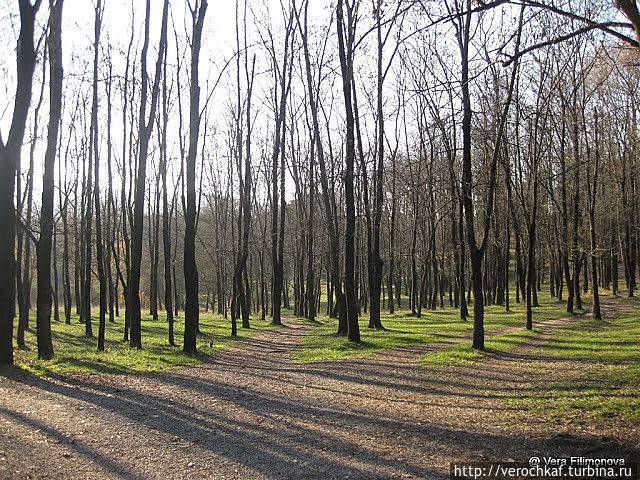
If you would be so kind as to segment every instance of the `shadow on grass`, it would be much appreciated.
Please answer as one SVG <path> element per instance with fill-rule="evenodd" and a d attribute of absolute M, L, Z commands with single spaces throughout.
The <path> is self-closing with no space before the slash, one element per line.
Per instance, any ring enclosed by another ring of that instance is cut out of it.
<path fill-rule="evenodd" d="M 476 455 L 499 459 L 507 455 L 544 454 L 558 456 L 587 452 L 591 455 L 638 457 L 638 452 L 612 439 L 576 434 L 554 436 L 552 430 L 545 439 L 516 435 L 508 430 L 500 431 L 442 423 L 436 417 L 419 423 L 408 408 L 407 415 L 387 410 L 389 402 L 411 402 L 426 406 L 440 405 L 449 409 L 459 407 L 458 398 L 469 398 L 479 415 L 485 415 L 483 408 L 509 410 L 486 400 L 517 398 L 531 391 L 525 378 L 515 378 L 511 387 L 486 383 L 484 378 L 504 383 L 504 376 L 492 365 L 475 364 L 467 366 L 454 377 L 437 374 L 428 376 L 418 368 L 370 357 L 350 360 L 348 364 L 337 362 L 300 366 L 292 365 L 273 353 L 291 350 L 288 341 L 299 329 L 290 327 L 274 330 L 272 336 L 247 338 L 247 350 L 228 350 L 217 356 L 212 364 L 201 370 L 138 374 L 147 385 L 124 381 L 116 386 L 102 384 L 99 379 L 54 375 L 49 379 L 18 371 L 16 380 L 30 387 L 55 394 L 70 403 L 87 402 L 99 408 L 106 429 L 124 420 L 135 424 L 131 433 L 142 437 L 152 432 L 178 437 L 224 461 L 245 466 L 268 478 L 397 478 L 403 476 L 422 478 L 447 478 L 446 474 L 430 465 L 423 458 L 390 454 L 383 448 L 372 448 L 361 440 L 360 432 L 382 439 L 401 439 L 402 443 L 449 456 L 471 451 Z M 32 429 L 39 429 L 18 412 L 12 410 L 1 414 Z M 79 455 L 98 464 L 103 454 L 86 448 L 81 441 Z M 127 466 L 106 464 L 115 478 L 131 478 Z M 357 344 L 345 342 L 344 348 L 359 350 L 375 347 L 375 343 L 367 341 Z M 507 345 L 521 345 L 517 338 L 502 340 Z M 361 398 L 376 399 L 381 403 L 375 406 Z M 43 426 L 56 431 L 47 434 L 54 436 L 62 433 L 49 425 Z M 386 446 L 389 440 L 381 440 L 378 446 Z"/>

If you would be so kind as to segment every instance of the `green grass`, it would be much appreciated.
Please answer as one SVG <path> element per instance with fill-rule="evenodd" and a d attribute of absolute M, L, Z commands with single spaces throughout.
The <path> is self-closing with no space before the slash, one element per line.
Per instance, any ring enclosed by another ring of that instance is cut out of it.
<path fill-rule="evenodd" d="M 551 361 L 570 362 L 571 368 L 566 368 L 567 363 L 558 363 L 560 367 L 549 372 L 549 382 L 532 390 L 520 391 L 516 397 L 504 397 L 509 406 L 539 414 L 546 418 L 572 419 L 576 423 L 583 423 L 590 419 L 601 420 L 614 417 L 629 420 L 640 420 L 640 299 L 619 298 L 621 308 L 614 314 L 607 311 L 605 321 L 578 317 L 571 326 L 552 330 L 549 337 L 537 347 L 534 354 Z M 463 342 L 429 354 L 422 358 L 421 363 L 424 367 L 454 366 L 489 360 L 497 354 L 514 352 L 539 334 L 536 330 L 530 331 L 523 330 L 488 337 L 485 341 L 486 350 L 482 352 L 471 349 L 471 342 Z M 536 319 L 565 317 L 564 305 L 545 297 L 542 307 L 534 311 L 534 328 Z M 589 309 L 591 300 L 588 296 L 584 301 Z"/>
<path fill-rule="evenodd" d="M 423 310 L 421 318 L 412 315 L 407 311 L 401 311 L 394 314 L 383 314 L 381 320 L 386 330 L 379 331 L 368 328 L 369 315 L 364 313 L 360 318 L 361 343 L 350 343 L 346 338 L 335 335 L 337 324 L 335 319 L 328 320 L 324 318 L 324 324 L 308 334 L 302 346 L 295 352 L 294 360 L 301 363 L 344 358 L 365 356 L 378 351 L 404 346 L 434 343 L 470 335 L 473 329 L 472 317 L 463 322 L 459 317 L 457 309 L 451 307 L 435 310 Z M 512 303 L 510 312 L 506 312 L 503 306 L 490 306 L 485 308 L 485 330 L 525 325 L 525 314 L 523 305 Z M 534 322 L 543 318 L 559 318 L 566 315 L 564 305 L 550 298 L 547 292 L 539 292 L 540 307 L 534 311 Z M 474 352 L 458 352 L 459 356 L 471 356 Z M 473 305 L 469 305 L 470 313 Z"/>
<path fill-rule="evenodd" d="M 221 316 L 210 313 L 200 313 L 200 329 L 202 333 L 198 337 L 198 353 L 194 355 L 183 354 L 181 347 L 184 329 L 183 315 L 175 319 L 175 341 L 178 346 L 169 346 L 168 341 L 168 324 L 164 313 L 160 313 L 157 322 L 148 314 L 142 314 L 142 350 L 131 349 L 123 339 L 124 317 L 116 318 L 116 323 L 107 322 L 105 337 L 105 352 L 97 352 L 97 336 L 98 328 L 96 315 L 94 311 L 93 332 L 96 337 L 85 337 L 85 325 L 78 322 L 78 317 L 73 315 L 71 325 L 52 321 L 52 333 L 55 355 L 53 359 L 48 361 L 38 360 L 35 334 L 35 315 L 32 316 L 30 325 L 34 330 L 27 331 L 25 336 L 27 350 L 15 349 L 15 362 L 16 366 L 36 374 L 65 373 L 134 373 L 165 370 L 174 367 L 190 365 L 207 360 L 218 351 L 271 326 L 252 318 L 252 328 L 248 330 L 240 328 L 238 337 L 230 337 L 230 320 L 226 320 Z"/>
<path fill-rule="evenodd" d="M 489 356 L 501 353 L 509 353 L 516 350 L 530 339 L 537 336 L 539 332 L 535 330 L 522 330 L 513 332 L 491 336 L 485 339 L 485 350 L 481 351 L 471 348 L 471 342 L 462 342 L 449 348 L 436 351 L 425 356 L 421 360 L 421 365 L 427 368 L 442 366 L 450 366 L 461 365 L 469 362 L 480 361 L 485 359 Z"/>
<path fill-rule="evenodd" d="M 567 316 L 565 303 L 552 298 L 547 291 L 538 292 L 539 306 L 533 309 L 533 322 L 534 330 L 530 331 L 524 329 L 526 318 L 523 304 L 512 305 L 512 310 L 518 317 L 520 322 L 515 325 L 520 325 L 524 328 L 519 331 L 496 335 L 485 335 L 485 351 L 473 350 L 471 342 L 462 342 L 447 348 L 430 353 L 421 359 L 421 364 L 428 369 L 438 366 L 459 365 L 471 362 L 484 360 L 495 354 L 510 353 L 516 350 L 530 339 L 537 336 L 539 332 L 535 328 L 537 322 L 561 318 Z M 497 307 L 493 306 L 485 308 L 485 331 L 492 326 L 494 311 Z M 590 306 L 589 299 L 583 299 L 586 307 Z"/>
<path fill-rule="evenodd" d="M 627 305 L 635 305 L 634 309 L 603 321 L 586 320 L 569 328 L 557 330 L 551 339 L 540 348 L 540 355 L 570 362 L 579 362 L 579 367 L 556 373 L 556 380 L 545 387 L 529 393 L 525 397 L 509 399 L 508 403 L 512 406 L 559 418 L 574 418 L 583 422 L 590 418 L 601 420 L 613 417 L 640 421 L 640 311 L 637 307 L 637 302 L 624 301 Z"/>
<path fill-rule="evenodd" d="M 507 405 L 549 417 L 563 419 L 572 418 L 583 424 L 590 419 L 603 420 L 609 418 L 617 418 L 640 421 L 640 386 L 638 382 L 640 375 L 640 368 L 637 364 L 630 366 L 608 366 L 597 369 L 579 370 L 565 372 L 562 376 L 567 379 L 552 382 L 547 388 L 532 392 L 523 398 L 508 399 Z"/>

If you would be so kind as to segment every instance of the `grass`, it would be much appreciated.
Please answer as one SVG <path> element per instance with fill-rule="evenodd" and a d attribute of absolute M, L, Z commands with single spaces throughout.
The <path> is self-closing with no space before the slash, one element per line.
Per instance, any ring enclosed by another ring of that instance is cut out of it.
<path fill-rule="evenodd" d="M 549 341 L 540 347 L 539 354 L 544 357 L 576 363 L 575 367 L 567 371 L 556 372 L 556 380 L 522 398 L 511 399 L 507 402 L 512 406 L 559 418 L 571 418 L 581 423 L 593 418 L 600 420 L 614 417 L 640 421 L 640 310 L 635 303 L 624 301 L 629 305 L 634 304 L 635 308 L 603 321 L 585 320 L 569 328 L 557 330 Z"/>
<path fill-rule="evenodd" d="M 457 309 L 450 307 L 434 311 L 424 309 L 421 317 L 412 316 L 409 311 L 401 311 L 394 314 L 383 314 L 380 319 L 386 330 L 373 330 L 368 328 L 369 317 L 365 314 L 360 317 L 361 343 L 349 342 L 346 338 L 335 335 L 337 324 L 335 319 L 325 320 L 323 325 L 315 329 L 307 335 L 303 344 L 294 354 L 295 361 L 302 363 L 351 357 L 361 357 L 383 350 L 404 346 L 426 344 L 468 336 L 474 330 L 471 316 L 467 321 L 462 321 L 459 317 Z M 485 308 L 485 329 L 498 329 L 525 325 L 525 312 L 522 304 L 512 304 L 510 312 L 506 312 L 504 307 L 495 305 Z M 547 292 L 539 292 L 540 307 L 534 311 L 534 321 L 544 318 L 559 318 L 565 315 L 563 304 L 551 299 Z M 460 358 L 473 356 L 473 352 L 464 351 L 456 345 L 457 353 L 453 354 Z"/>
<path fill-rule="evenodd" d="M 198 337 L 198 353 L 194 355 L 183 354 L 181 346 L 184 329 L 183 315 L 175 319 L 175 342 L 180 346 L 169 346 L 168 341 L 168 324 L 164 312 L 159 314 L 159 319 L 155 322 L 149 314 L 142 314 L 142 336 L 143 350 L 130 349 L 128 343 L 123 340 L 124 317 L 116 318 L 116 323 L 107 322 L 105 336 L 105 352 L 97 352 L 97 337 L 85 337 L 85 324 L 79 324 L 77 315 L 72 316 L 71 325 L 59 322 L 52 322 L 52 333 L 55 355 L 53 359 L 48 361 L 38 360 L 35 330 L 27 331 L 25 337 L 27 349 L 15 349 L 15 366 L 39 375 L 55 373 L 135 373 L 166 370 L 175 367 L 191 365 L 208 359 L 217 352 L 237 342 L 271 326 L 252 318 L 252 327 L 249 331 L 239 327 L 239 335 L 235 337 L 230 336 L 230 321 L 221 316 L 210 313 L 200 313 L 200 329 L 202 333 Z M 94 335 L 97 335 L 98 326 L 94 313 L 93 326 Z M 35 314 L 31 319 L 30 326 L 35 329 Z"/>
<path fill-rule="evenodd" d="M 602 420 L 613 417 L 626 420 L 640 420 L 640 301 L 635 298 L 620 298 L 616 301 L 622 306 L 615 313 L 607 312 L 605 320 L 577 319 L 571 326 L 552 330 L 545 342 L 536 347 L 535 356 L 530 361 L 537 362 L 536 357 L 562 366 L 557 369 L 548 366 L 540 367 L 551 369 L 548 373 L 551 380 L 543 386 L 539 385 L 530 390 L 519 392 L 517 397 L 504 397 L 509 406 L 521 409 L 549 418 L 571 419 L 574 423 L 585 423 L 589 420 Z M 513 352 L 527 344 L 529 339 L 537 337 L 540 332 L 522 330 L 488 337 L 485 341 L 486 350 L 482 352 L 471 349 L 471 342 L 462 342 L 447 348 L 430 353 L 422 358 L 421 363 L 426 369 L 441 366 L 456 366 L 488 360 L 497 354 Z M 545 297 L 543 307 L 534 311 L 534 327 L 536 318 L 558 318 L 566 315 L 564 305 Z M 589 308 L 591 299 L 586 297 L 585 304 Z"/>
<path fill-rule="evenodd" d="M 473 350 L 471 342 L 461 342 L 453 346 L 430 353 L 421 359 L 421 363 L 424 367 L 431 368 L 438 366 L 460 365 L 465 363 L 484 360 L 493 355 L 504 353 L 511 353 L 524 344 L 530 339 L 535 337 L 540 333 L 535 328 L 536 322 L 561 318 L 567 316 L 565 303 L 552 298 L 547 291 L 538 292 L 539 307 L 534 307 L 532 320 L 535 329 L 530 331 L 523 329 L 519 331 L 495 335 L 485 336 L 485 351 Z M 521 320 L 519 324 L 524 327 L 526 318 L 523 304 L 516 304 L 513 308 Z M 485 334 L 487 328 L 492 326 L 486 319 L 491 318 L 493 306 L 485 308 Z M 588 299 L 584 299 L 584 303 L 588 306 Z"/>
<path fill-rule="evenodd" d="M 549 418 L 568 419 L 575 423 L 585 423 L 590 420 L 602 421 L 609 418 L 616 418 L 624 420 L 640 420 L 640 300 L 636 298 L 620 298 L 615 301 L 621 306 L 614 312 L 605 312 L 605 321 L 578 317 L 570 326 L 553 330 L 543 343 L 538 346 L 529 361 L 534 364 L 540 360 L 551 364 L 539 367 L 548 369 L 549 382 L 521 392 L 516 396 L 504 396 L 507 405 Z M 456 366 L 489 360 L 497 354 L 513 352 L 526 345 L 530 339 L 537 337 L 540 332 L 522 330 L 488 337 L 485 341 L 486 350 L 482 352 L 471 349 L 471 342 L 462 342 L 447 348 L 425 355 L 421 360 L 423 367 Z M 545 297 L 542 308 L 534 310 L 534 327 L 536 318 L 558 318 L 566 315 L 563 305 Z M 591 299 L 586 297 L 585 304 L 589 308 Z"/>
<path fill-rule="evenodd" d="M 421 360 L 421 365 L 427 368 L 439 366 L 450 366 L 461 365 L 469 362 L 480 361 L 485 359 L 489 356 L 501 353 L 509 353 L 526 343 L 528 339 L 535 337 L 540 333 L 536 330 L 522 330 L 493 336 L 485 338 L 485 351 L 476 350 L 471 348 L 471 342 L 462 342 L 449 348 L 439 350 L 424 356 Z"/>
<path fill-rule="evenodd" d="M 601 421 L 610 418 L 617 418 L 640 421 L 640 386 L 638 382 L 640 375 L 640 369 L 637 364 L 633 366 L 609 366 L 598 369 L 578 370 L 566 372 L 562 375 L 567 379 L 552 382 L 548 388 L 532 392 L 525 397 L 507 400 L 508 405 L 548 417 L 564 419 L 572 419 L 579 423 L 585 423 L 589 420 L 593 419 Z"/>

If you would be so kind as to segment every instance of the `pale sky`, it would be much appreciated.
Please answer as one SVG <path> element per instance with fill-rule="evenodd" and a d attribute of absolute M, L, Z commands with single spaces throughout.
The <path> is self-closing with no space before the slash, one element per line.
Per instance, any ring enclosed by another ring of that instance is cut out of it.
<path fill-rule="evenodd" d="M 61 131 L 63 145 L 69 142 L 68 119 L 77 101 L 75 93 L 79 84 L 88 92 L 92 69 L 94 26 L 94 2 L 90 0 L 65 0 L 63 11 L 63 47 L 65 114 Z M 201 106 L 205 101 L 210 87 L 217 79 L 223 66 L 236 50 L 236 0 L 210 0 L 206 14 L 200 61 Z M 135 11 L 135 37 L 133 49 L 141 50 L 146 4 L 145 0 L 102 0 L 105 8 L 102 29 L 102 45 L 112 44 L 113 74 L 120 77 L 124 72 L 125 57 L 131 34 L 132 4 Z M 0 93 L 0 129 L 5 139 L 10 124 L 15 90 L 15 45 L 19 29 L 18 9 L 16 0 L 0 0 L 0 46 L 11 53 L 0 58 Z M 263 29 L 268 17 L 272 27 L 274 38 L 277 44 L 282 31 L 282 12 L 280 0 L 247 0 L 247 25 L 249 46 L 258 40 L 254 16 Z M 173 24 L 184 48 L 186 35 L 191 35 L 191 20 L 185 0 L 170 0 L 171 16 L 169 20 L 168 43 L 168 63 L 176 65 L 176 54 Z M 210 126 L 222 130 L 226 125 L 224 116 L 228 110 L 229 91 L 223 81 L 210 99 Z M 152 77 L 156 59 L 163 0 L 151 0 L 151 24 L 149 53 L 147 58 L 149 73 Z M 260 48 L 256 70 L 258 74 L 254 91 L 254 109 L 261 109 L 261 114 L 269 111 L 261 105 L 271 84 L 271 77 L 260 73 L 268 69 L 266 52 Z M 115 161 L 119 161 L 122 141 L 121 98 L 116 79 L 113 88 L 113 119 L 112 134 Z M 37 148 L 35 168 L 39 172 L 45 145 L 44 137 L 48 112 L 48 82 L 44 91 L 44 99 L 40 112 L 40 140 Z M 330 13 L 328 1 L 312 0 L 309 9 L 310 24 L 316 21 L 327 25 Z M 105 114 L 104 87 L 102 83 L 99 88 L 100 101 L 101 157 L 104 157 Z M 40 95 L 42 67 L 39 63 L 34 76 L 31 113 L 35 108 Z M 37 17 L 40 26 L 37 37 L 48 19 L 48 2 L 44 0 Z M 182 92 L 188 91 L 188 66 L 189 51 L 182 69 L 181 80 Z M 183 97 L 185 131 L 188 127 L 188 99 Z M 28 147 L 23 149 L 22 167 L 24 172 L 28 164 Z M 178 142 L 175 135 L 168 148 L 176 155 Z M 29 142 L 32 136 L 30 119 L 25 136 L 25 143 Z M 235 77 L 235 63 L 231 63 L 226 73 Z M 139 70 L 139 58 L 134 59 L 132 50 L 132 66 Z M 239 8 L 241 17 L 245 2 L 239 0 Z M 35 189 L 39 190 L 38 182 L 40 175 L 36 173 Z M 105 68 L 101 67 L 101 81 L 105 75 Z M 177 118 L 177 106 L 171 118 Z M 152 143 L 158 138 L 154 132 Z"/>

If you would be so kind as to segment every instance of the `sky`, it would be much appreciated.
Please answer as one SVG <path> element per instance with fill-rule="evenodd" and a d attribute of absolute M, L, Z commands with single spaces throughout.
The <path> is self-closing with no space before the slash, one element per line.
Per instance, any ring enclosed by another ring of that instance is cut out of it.
<path fill-rule="evenodd" d="M 68 119 L 77 103 L 77 85 L 81 83 L 87 96 L 92 67 L 95 5 L 95 0 L 65 0 L 63 11 L 63 47 L 65 114 Z M 201 105 L 209 95 L 209 90 L 236 49 L 236 2 L 232 0 L 210 0 L 205 18 L 200 63 Z M 104 12 L 102 31 L 102 45 L 112 44 L 113 74 L 120 77 L 124 73 L 126 53 L 131 33 L 132 9 L 134 13 L 135 31 L 134 49 L 140 50 L 142 46 L 146 2 L 142 0 L 103 0 Z M 0 0 L 0 46 L 11 54 L 0 57 L 0 130 L 6 139 L 11 119 L 15 89 L 15 46 L 19 30 L 18 3 L 14 0 Z M 280 0 L 247 0 L 248 44 L 254 44 L 258 39 L 256 23 L 263 27 L 270 21 L 276 44 L 282 35 L 282 9 Z M 168 63 L 176 64 L 176 51 L 173 27 L 182 41 L 181 47 L 185 49 L 185 40 L 191 31 L 191 19 L 187 7 L 187 0 L 170 0 Z M 223 81 L 210 98 L 210 130 L 223 128 L 226 121 L 224 117 L 228 113 L 230 93 Z M 151 0 L 150 46 L 147 60 L 150 75 L 152 75 L 156 59 L 162 12 L 163 0 Z M 38 181 L 45 144 L 46 124 L 48 116 L 47 84 L 44 91 L 44 99 L 40 112 L 40 140 L 36 149 L 36 178 L 35 190 L 39 190 Z M 120 92 L 114 84 L 113 127 L 114 154 L 118 162 L 122 132 Z M 265 110 L 255 98 L 267 95 L 271 84 L 269 76 L 264 73 L 269 66 L 258 64 L 254 103 L 256 108 Z M 311 0 L 310 21 L 317 17 L 324 23 L 329 3 L 324 0 Z M 99 76 L 101 84 L 99 88 L 101 115 L 101 157 L 104 156 L 105 103 L 102 97 L 104 77 L 107 71 L 103 68 Z M 36 67 L 33 84 L 32 113 L 40 97 L 42 64 Z M 39 25 L 36 36 L 42 35 L 48 16 L 48 1 L 44 0 L 36 19 Z M 189 51 L 186 55 L 187 62 L 182 71 L 182 92 L 189 91 L 187 74 Z M 63 145 L 73 139 L 64 122 L 61 132 Z M 183 97 L 185 128 L 188 124 L 188 98 Z M 27 169 L 29 147 L 23 149 L 22 168 Z M 170 154 L 177 156 L 177 141 L 175 135 L 170 144 Z M 226 69 L 226 74 L 235 76 L 235 65 L 233 61 Z M 24 143 L 31 141 L 32 133 L 28 124 Z M 131 59 L 139 70 L 139 58 Z M 241 16 L 245 2 L 239 0 Z M 264 50 L 258 57 L 266 59 Z"/>
<path fill-rule="evenodd" d="M 232 56 L 235 50 L 235 0 L 210 0 L 205 19 L 200 65 L 202 85 L 213 83 L 218 76 L 222 65 Z M 77 57 L 90 64 L 92 58 L 91 51 L 93 39 L 94 0 L 65 0 L 63 12 L 63 60 L 66 78 L 84 74 L 86 66 L 73 61 L 71 57 Z M 19 29 L 17 2 L 13 0 L 0 0 L 0 44 L 5 52 L 9 51 L 13 54 L 0 56 L 0 92 L 4 93 L 0 99 L 0 128 L 4 132 L 8 127 L 12 111 L 12 101 L 15 88 L 15 45 Z M 141 48 L 145 13 L 145 0 L 103 0 L 105 9 L 102 36 L 122 52 L 126 52 L 131 32 L 132 5 L 135 13 L 136 43 Z M 280 0 L 248 0 L 248 18 L 249 44 L 257 39 L 251 12 L 264 24 L 265 18 L 269 16 L 276 39 L 282 30 L 282 18 Z M 169 62 L 176 60 L 173 37 L 173 24 L 181 37 L 191 30 L 190 18 L 187 9 L 187 0 L 170 0 L 171 16 L 169 23 Z M 162 12 L 163 0 L 151 0 L 151 18 L 150 47 L 148 61 L 151 70 L 154 64 Z M 325 0 L 311 0 L 310 18 L 325 17 L 329 3 Z M 44 0 L 37 17 L 41 34 L 48 16 L 48 2 Z M 117 51 L 114 55 L 114 69 L 124 68 L 124 56 L 118 58 Z M 34 82 L 34 97 L 38 95 L 36 78 Z M 240 0 L 240 11 L 244 3 Z"/>
<path fill-rule="evenodd" d="M 70 115 L 77 102 L 78 85 L 82 86 L 86 95 L 91 77 L 94 10 L 94 0 L 65 0 L 63 15 L 63 60 L 65 71 L 65 115 Z M 202 90 L 202 103 L 209 95 L 209 90 L 220 74 L 222 68 L 235 52 L 235 34 L 236 2 L 232 0 L 210 0 L 205 21 L 200 62 L 200 83 Z M 105 10 L 102 33 L 103 45 L 113 45 L 113 74 L 120 77 L 124 73 L 125 57 L 131 32 L 132 7 L 135 15 L 135 49 L 141 49 L 145 12 L 145 0 L 104 0 Z M 11 54 L 0 56 L 0 130 L 6 139 L 12 113 L 15 88 L 15 44 L 20 26 L 16 0 L 0 0 L 0 48 Z M 283 28 L 281 0 L 248 0 L 248 44 L 253 45 L 260 40 L 259 29 L 264 33 L 266 24 L 270 23 L 276 44 L 282 40 Z M 270 128 L 269 91 L 273 79 L 268 72 L 268 58 L 264 48 L 253 46 L 252 50 L 258 53 L 256 85 L 254 89 L 254 110 L 260 112 L 261 138 L 266 138 L 266 129 Z M 232 95 L 227 84 L 223 83 L 212 93 L 209 114 L 211 131 L 217 128 L 219 149 L 214 149 L 214 155 L 225 155 L 223 131 L 226 127 Z M 173 30 L 174 25 L 184 49 L 184 38 L 191 30 L 190 18 L 187 9 L 187 0 L 170 0 L 171 8 L 168 61 L 176 65 L 176 54 Z M 155 64 L 163 0 L 151 0 L 151 26 L 148 65 L 151 73 Z M 329 25 L 332 7 L 330 0 L 310 0 L 309 15 L 311 25 Z M 122 135 L 120 87 L 114 86 L 113 116 L 114 150 L 119 155 Z M 363 45 L 359 49 L 358 67 L 365 69 L 365 78 L 359 79 L 361 87 L 368 81 L 366 75 L 374 72 L 374 54 Z M 362 4 L 362 32 L 371 25 L 371 4 L 365 0 Z M 42 67 L 38 66 L 35 74 L 32 109 L 36 106 L 40 93 Z M 48 16 L 48 1 L 44 0 L 38 18 L 41 35 Z M 44 135 L 48 116 L 46 90 L 41 115 L 40 135 Z M 101 99 L 101 120 L 102 150 L 104 150 L 104 100 Z M 181 81 L 183 94 L 188 88 L 185 64 Z M 175 136 L 170 143 L 171 155 L 176 156 L 177 143 Z M 62 128 L 63 143 L 71 140 L 70 132 Z M 188 98 L 182 97 L 186 126 Z M 232 62 L 227 71 L 227 75 L 235 76 L 235 66 Z M 102 93 L 105 71 L 103 67 L 100 76 Z M 437 47 L 441 50 L 445 42 L 439 37 Z M 28 130 L 24 142 L 31 140 L 32 132 Z M 361 105 L 367 101 L 364 95 L 359 98 Z M 510 31 L 514 25 L 506 25 L 505 32 Z M 44 141 L 40 141 L 38 149 L 44 149 Z M 304 95 L 303 89 L 297 89 L 297 95 Z M 139 57 L 134 64 L 139 69 Z M 339 88 L 333 86 L 339 98 Z M 23 150 L 23 158 L 28 152 L 28 148 Z M 240 11 L 245 6 L 241 0 Z M 453 58 L 458 55 L 453 48 Z M 101 51 L 102 59 L 107 51 Z"/>

